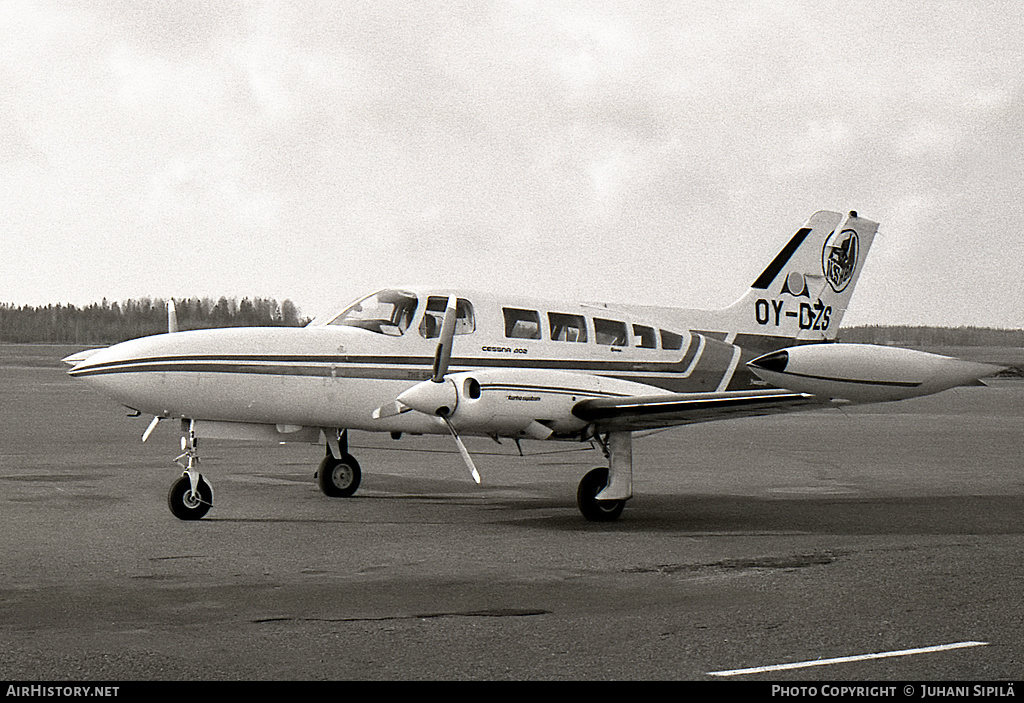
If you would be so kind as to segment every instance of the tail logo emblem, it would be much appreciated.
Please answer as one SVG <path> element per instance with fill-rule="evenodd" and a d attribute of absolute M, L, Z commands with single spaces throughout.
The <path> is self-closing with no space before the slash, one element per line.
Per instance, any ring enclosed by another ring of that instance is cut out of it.
<path fill-rule="evenodd" d="M 859 251 L 859 242 L 857 233 L 852 229 L 846 229 L 839 233 L 833 232 L 826 241 L 822 253 L 823 274 L 834 291 L 838 293 L 843 291 L 848 285 L 853 276 L 858 261 Z"/>

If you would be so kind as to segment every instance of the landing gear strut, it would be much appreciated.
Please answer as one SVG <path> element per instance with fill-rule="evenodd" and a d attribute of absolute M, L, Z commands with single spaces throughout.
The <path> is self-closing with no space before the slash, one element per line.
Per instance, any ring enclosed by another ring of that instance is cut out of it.
<path fill-rule="evenodd" d="M 317 483 L 322 492 L 329 497 L 349 497 L 355 493 L 361 481 L 361 469 L 355 458 L 348 453 L 347 430 L 339 432 L 323 429 L 324 435 L 327 440 L 326 455 L 319 465 L 316 474 Z"/>
<path fill-rule="evenodd" d="M 172 513 L 181 520 L 198 520 L 208 512 L 213 502 L 213 491 L 209 483 L 198 471 L 199 458 L 197 450 L 197 442 L 193 420 L 182 420 L 182 434 L 181 445 L 183 452 L 176 460 L 184 469 L 183 475 L 173 483 L 168 495 L 168 505 Z"/>
<path fill-rule="evenodd" d="M 599 522 L 608 522 L 616 520 L 622 513 L 626 502 L 632 495 L 632 436 L 630 432 L 611 432 L 601 443 L 602 448 L 609 461 L 609 468 L 599 467 L 588 472 L 580 482 L 577 493 L 577 501 L 580 511 L 587 520 Z"/>

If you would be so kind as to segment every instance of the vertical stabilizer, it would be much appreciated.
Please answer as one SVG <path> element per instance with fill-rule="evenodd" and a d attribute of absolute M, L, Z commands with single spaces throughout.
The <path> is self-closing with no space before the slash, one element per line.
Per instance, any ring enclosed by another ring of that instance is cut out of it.
<path fill-rule="evenodd" d="M 844 215 L 836 212 L 820 211 L 811 216 L 755 280 L 746 294 L 726 309 L 726 332 L 810 342 L 831 340 L 835 338 L 879 224 L 860 217 L 854 211 Z"/>

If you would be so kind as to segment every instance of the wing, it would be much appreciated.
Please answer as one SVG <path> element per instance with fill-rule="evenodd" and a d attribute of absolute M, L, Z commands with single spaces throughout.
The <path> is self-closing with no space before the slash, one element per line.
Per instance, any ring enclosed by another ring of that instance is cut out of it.
<path fill-rule="evenodd" d="M 698 423 L 729 418 L 759 416 L 815 407 L 831 407 L 831 402 L 806 393 L 796 393 L 785 390 L 770 390 L 713 392 L 587 399 L 575 404 L 571 412 L 576 418 L 595 424 L 603 430 L 642 430 Z"/>

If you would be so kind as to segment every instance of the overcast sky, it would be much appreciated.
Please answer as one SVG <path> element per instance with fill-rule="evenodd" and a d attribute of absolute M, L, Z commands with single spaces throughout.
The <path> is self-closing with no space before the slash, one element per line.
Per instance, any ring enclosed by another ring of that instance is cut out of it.
<path fill-rule="evenodd" d="M 0 0 L 0 302 L 20 304 L 75 303 L 143 297 L 256 296 L 292 299 L 307 316 L 327 311 L 366 291 L 396 283 L 428 282 L 580 299 L 704 307 L 723 306 L 739 296 L 798 227 L 817 209 L 855 210 L 882 224 L 844 324 L 891 323 L 1019 327 L 1024 325 L 1024 70 L 1023 3 L 953 1 L 580 2 L 532 1 L 353 2 L 72 0 L 61 2 Z"/>

